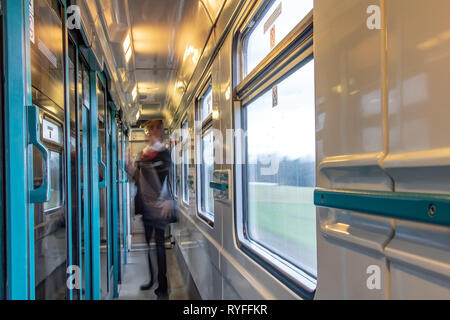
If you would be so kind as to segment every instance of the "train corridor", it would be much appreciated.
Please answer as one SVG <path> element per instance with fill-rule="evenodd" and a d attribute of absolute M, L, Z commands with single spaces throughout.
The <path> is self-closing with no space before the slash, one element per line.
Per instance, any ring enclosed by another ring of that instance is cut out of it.
<path fill-rule="evenodd" d="M 167 274 L 169 285 L 169 297 L 158 297 L 154 292 L 158 285 L 157 280 L 150 290 L 141 290 L 140 287 L 143 284 L 148 282 L 149 278 L 147 255 L 148 249 L 142 246 L 131 250 L 128 255 L 128 262 L 124 269 L 122 281 L 119 290 L 119 297 L 115 300 L 198 300 L 198 296 L 189 289 L 189 276 L 183 276 L 182 267 L 176 257 L 175 249 L 166 249 L 167 263 Z M 154 274 L 157 275 L 156 260 L 156 250 L 152 246 L 151 251 Z"/>
<path fill-rule="evenodd" d="M 148 311 L 149 300 L 184 300 L 189 310 L 166 308 L 168 319 L 199 315 L 188 300 L 200 300 L 206 314 L 220 320 L 218 306 L 206 306 L 211 301 L 267 300 L 389 300 L 450 299 L 450 89 L 450 0 L 391 0 L 0 0 L 0 127 L 0 300 L 143 300 Z M 230 315 L 247 315 L 258 307 L 229 305 Z M 145 291 L 149 279 L 148 254 L 152 256 L 154 283 Z"/>

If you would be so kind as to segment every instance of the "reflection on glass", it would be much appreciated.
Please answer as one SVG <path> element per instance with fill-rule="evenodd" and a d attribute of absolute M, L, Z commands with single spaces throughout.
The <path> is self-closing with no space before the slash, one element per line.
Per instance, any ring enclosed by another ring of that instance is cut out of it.
<path fill-rule="evenodd" d="M 201 169 L 201 209 L 202 213 L 206 215 L 210 220 L 214 221 L 214 200 L 213 191 L 210 187 L 210 182 L 213 181 L 214 167 L 214 136 L 212 132 L 208 132 L 202 139 L 202 164 L 200 165 Z"/>
<path fill-rule="evenodd" d="M 44 211 L 47 211 L 58 208 L 62 206 L 62 178 L 61 173 L 62 175 L 62 169 L 61 154 L 56 152 L 51 151 L 49 154 L 50 168 L 50 173 L 51 178 L 50 182 L 51 196 L 49 201 L 44 204 Z"/>
<path fill-rule="evenodd" d="M 90 108 L 90 86 L 89 81 L 90 83 L 89 73 L 87 69 L 85 68 L 83 68 L 82 77 L 82 87 L 83 95 L 82 93 L 83 100 L 83 104 L 88 108 Z"/>
<path fill-rule="evenodd" d="M 315 104 L 314 81 L 314 64 L 312 60 L 276 86 L 278 93 L 278 100 L 275 104 L 272 89 L 247 106 L 248 152 L 247 183 L 249 237 L 258 243 L 314 276 L 317 274 L 316 255 L 316 211 L 313 202 L 313 195 L 315 184 Z"/>
<path fill-rule="evenodd" d="M 246 74 L 249 74 L 295 27 L 313 8 L 313 0 L 275 0 L 269 7 L 265 14 L 259 20 L 256 25 L 248 35 L 245 40 Z"/>
<path fill-rule="evenodd" d="M 46 0 L 34 0 L 35 22 L 35 39 L 31 43 L 31 65 L 32 83 L 33 87 L 40 91 L 46 98 L 51 100 L 60 107 L 64 108 L 64 85 L 63 78 L 64 74 L 63 65 L 63 39 L 62 24 L 60 16 L 61 9 L 58 4 L 51 8 Z M 42 99 L 41 101 L 32 101 L 39 106 L 46 106 L 46 100 Z"/>

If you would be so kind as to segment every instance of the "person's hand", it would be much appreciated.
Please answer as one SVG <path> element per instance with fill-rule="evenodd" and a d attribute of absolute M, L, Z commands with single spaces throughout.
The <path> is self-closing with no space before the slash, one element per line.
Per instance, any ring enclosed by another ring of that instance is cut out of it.
<path fill-rule="evenodd" d="M 129 164 L 131 161 L 131 146 L 128 146 L 127 151 L 127 158 Z"/>
<path fill-rule="evenodd" d="M 127 173 L 130 177 L 134 177 L 137 167 L 136 168 L 136 164 L 135 157 L 132 161 L 128 162 L 127 166 L 126 167 L 126 171 Z"/>
<path fill-rule="evenodd" d="M 168 200 L 167 200 L 156 203 L 156 207 L 158 208 L 162 211 L 159 212 L 161 213 L 160 218 L 163 220 L 169 219 L 171 215 L 173 210 L 173 206 L 172 201 Z"/>

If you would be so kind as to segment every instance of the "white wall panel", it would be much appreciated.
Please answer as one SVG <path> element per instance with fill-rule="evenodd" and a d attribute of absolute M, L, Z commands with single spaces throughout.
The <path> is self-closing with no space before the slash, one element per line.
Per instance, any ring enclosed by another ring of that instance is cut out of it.
<path fill-rule="evenodd" d="M 390 180 L 379 167 L 379 161 L 384 157 L 385 147 L 383 136 L 383 112 L 382 93 L 383 81 L 381 73 L 382 67 L 382 32 L 378 30 L 369 30 L 367 26 L 367 8 L 371 5 L 380 5 L 380 1 L 358 0 L 348 0 L 340 1 L 338 6 L 334 0 L 316 0 L 314 11 L 314 30 L 316 77 L 317 159 L 319 164 L 318 187 L 386 190 L 390 190 L 391 186 Z"/>
<path fill-rule="evenodd" d="M 379 30 L 370 30 L 367 26 L 368 15 L 367 10 L 372 4 L 381 7 L 382 1 L 356 0 L 346 0 L 337 2 L 332 0 L 316 0 L 314 10 L 314 31 L 316 78 L 317 183 L 318 188 L 364 190 L 393 191 L 392 181 L 382 168 L 381 162 L 387 153 L 386 106 L 383 102 L 383 33 Z M 317 299 L 381 299 L 389 297 L 389 289 L 387 282 L 389 271 L 387 261 L 384 255 L 384 247 L 393 235 L 392 220 L 348 211 L 319 208 L 317 228 L 318 254 L 318 280 Z M 366 272 L 371 265 L 379 267 L 382 286 L 376 289 L 370 289 L 366 283 L 370 275 Z"/>
<path fill-rule="evenodd" d="M 389 155 L 383 164 L 395 182 L 395 191 L 446 194 L 450 194 L 450 128 L 448 124 L 450 93 L 448 86 L 450 80 L 450 2 L 445 0 L 435 0 L 432 4 L 418 0 L 386 1 L 386 19 L 388 34 L 388 77 L 387 81 L 389 93 Z M 402 221 L 397 221 L 395 237 L 385 250 L 391 264 L 391 281 L 392 299 L 448 299 L 450 295 L 450 228 Z M 435 214 L 449 214 L 446 212 L 438 212 Z"/>
<path fill-rule="evenodd" d="M 450 80 L 450 2 L 445 0 L 435 0 L 432 4 L 418 0 L 386 1 L 388 37 L 388 68 L 389 104 L 389 145 L 390 155 L 383 164 L 395 179 L 396 191 L 407 191 L 431 193 L 450 193 L 450 169 L 450 127 L 447 122 L 450 117 L 450 91 L 448 87 Z"/>

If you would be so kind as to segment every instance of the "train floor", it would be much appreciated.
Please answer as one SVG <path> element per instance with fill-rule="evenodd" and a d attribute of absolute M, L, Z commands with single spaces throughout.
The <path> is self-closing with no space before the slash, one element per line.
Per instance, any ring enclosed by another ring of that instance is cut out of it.
<path fill-rule="evenodd" d="M 127 264 L 124 270 L 124 277 L 120 287 L 118 300 L 158 300 L 158 298 L 153 291 L 158 287 L 157 280 L 151 290 L 145 291 L 140 290 L 141 285 L 148 282 L 149 276 L 147 257 L 147 250 L 142 250 L 129 251 Z M 176 257 L 175 252 L 172 248 L 171 250 L 166 250 L 167 258 L 167 276 L 169 284 L 169 300 L 190 300 Z M 156 249 L 151 249 L 153 268 L 156 269 Z M 155 269 L 155 275 L 157 274 Z"/>

